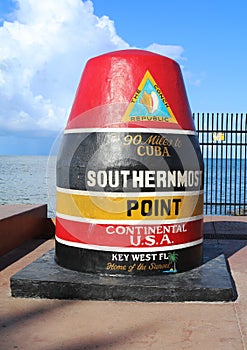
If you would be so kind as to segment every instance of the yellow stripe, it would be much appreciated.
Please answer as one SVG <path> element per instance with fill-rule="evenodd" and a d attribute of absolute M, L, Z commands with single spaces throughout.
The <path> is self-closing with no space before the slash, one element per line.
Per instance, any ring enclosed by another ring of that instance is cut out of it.
<path fill-rule="evenodd" d="M 57 192 L 57 212 L 66 215 L 91 219 L 105 220 L 109 221 L 114 220 L 150 220 L 181 219 L 201 215 L 203 212 L 203 194 L 198 195 L 198 194 L 187 196 L 176 195 L 162 196 L 147 196 L 138 198 L 138 194 L 134 197 L 124 197 L 88 196 L 76 194 L 70 194 L 61 192 Z"/>

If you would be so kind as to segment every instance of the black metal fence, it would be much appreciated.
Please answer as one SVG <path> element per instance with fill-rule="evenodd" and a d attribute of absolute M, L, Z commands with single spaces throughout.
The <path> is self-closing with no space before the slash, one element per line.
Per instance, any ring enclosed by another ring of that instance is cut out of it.
<path fill-rule="evenodd" d="M 203 155 L 205 168 L 204 173 L 204 186 L 205 191 L 204 198 L 204 213 L 207 215 L 247 215 L 247 114 L 211 113 L 194 113 L 193 116 Z"/>

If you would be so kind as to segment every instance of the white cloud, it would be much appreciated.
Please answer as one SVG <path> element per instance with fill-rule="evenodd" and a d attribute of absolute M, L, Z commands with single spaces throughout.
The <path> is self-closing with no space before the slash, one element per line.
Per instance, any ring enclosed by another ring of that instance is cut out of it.
<path fill-rule="evenodd" d="M 182 60 L 184 59 L 182 55 L 184 51 L 183 47 L 182 46 L 174 45 L 162 45 L 155 43 L 154 43 L 150 45 L 145 49 L 165 56 L 167 56 L 175 60 Z"/>
<path fill-rule="evenodd" d="M 91 57 L 110 51 L 129 48 L 129 44 L 117 35 L 113 21 L 106 16 L 100 18 L 94 15 L 93 3 L 89 0 L 84 2 L 80 0 L 17 0 L 18 10 L 11 16 L 12 22 L 5 21 L 0 29 L 0 116 L 1 134 L 15 132 L 25 133 L 30 131 L 42 134 L 59 130 L 64 127 L 75 93 L 84 64 Z M 170 46 L 153 44 L 145 49 L 166 55 L 175 59 L 182 59 L 183 48 L 179 46 Z"/>
<path fill-rule="evenodd" d="M 196 75 L 193 73 L 189 71 L 184 71 L 183 74 L 186 80 L 191 86 L 200 87 L 206 75 L 206 73 L 204 72 L 197 73 Z"/>

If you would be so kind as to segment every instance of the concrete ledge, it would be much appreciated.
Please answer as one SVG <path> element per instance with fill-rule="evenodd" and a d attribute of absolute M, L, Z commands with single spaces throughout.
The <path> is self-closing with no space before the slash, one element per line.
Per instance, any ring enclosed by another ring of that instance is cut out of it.
<path fill-rule="evenodd" d="M 17 297 L 23 297 L 57 299 L 103 300 L 132 301 L 162 302 L 169 301 L 175 302 L 190 301 L 231 301 L 235 299 L 236 295 L 231 276 L 228 270 L 225 259 L 217 244 L 206 242 L 204 245 L 204 262 L 202 266 L 187 272 L 172 275 L 119 277 L 103 276 L 72 271 L 61 267 L 54 262 L 54 248 L 13 276 L 11 278 L 11 288 L 12 296 Z"/>
<path fill-rule="evenodd" d="M 208 239 L 212 239 L 243 240 L 247 240 L 247 216 L 241 216 L 232 217 L 228 216 L 210 217 L 205 216 L 204 219 L 204 238 Z"/>
<path fill-rule="evenodd" d="M 204 215 L 204 222 L 230 222 L 246 222 L 247 224 L 247 215 L 234 215 L 236 216 L 230 215 Z"/>
<path fill-rule="evenodd" d="M 43 236 L 50 236 L 54 234 L 55 227 L 51 220 L 47 218 L 47 205 L 24 205 L 4 205 L 0 206 L 0 237 L 1 241 L 0 250 L 0 256 L 1 256 L 13 249 L 17 247 L 29 239 L 38 237 Z"/>

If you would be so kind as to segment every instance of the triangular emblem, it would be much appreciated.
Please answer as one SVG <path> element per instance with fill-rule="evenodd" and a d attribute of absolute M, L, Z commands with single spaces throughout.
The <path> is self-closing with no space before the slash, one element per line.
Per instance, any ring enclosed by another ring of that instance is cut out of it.
<path fill-rule="evenodd" d="M 171 109 L 167 100 L 159 87 L 148 70 L 147 70 L 144 76 L 132 98 L 129 104 L 127 109 L 124 114 L 122 121 L 124 122 L 137 121 L 155 121 L 177 123 L 177 121 Z"/>

